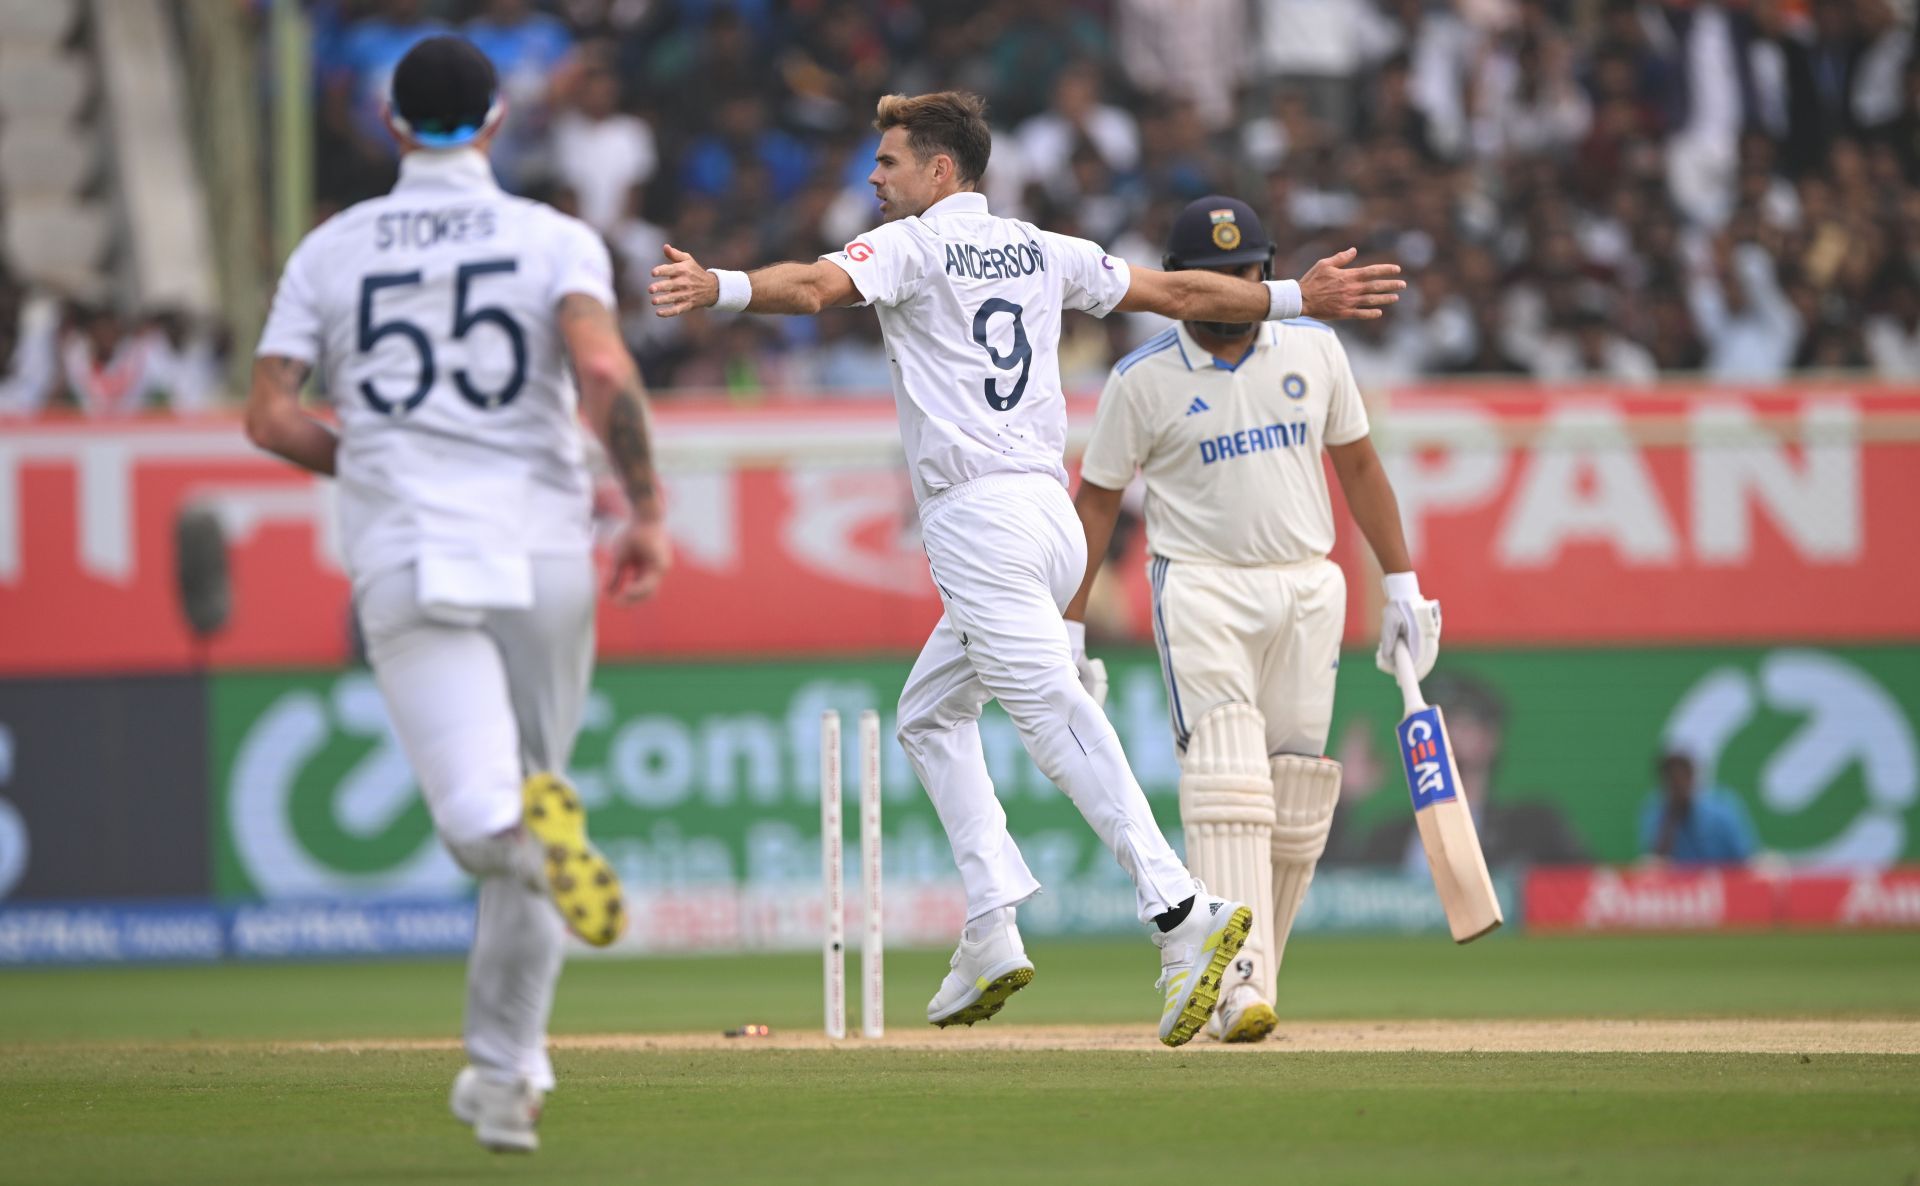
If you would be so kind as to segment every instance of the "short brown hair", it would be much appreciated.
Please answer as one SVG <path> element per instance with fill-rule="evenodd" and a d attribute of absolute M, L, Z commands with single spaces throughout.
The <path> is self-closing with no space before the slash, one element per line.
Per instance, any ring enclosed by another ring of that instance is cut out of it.
<path fill-rule="evenodd" d="M 909 147 L 922 159 L 943 152 L 952 159 L 961 182 L 977 184 L 986 169 L 991 150 L 991 133 L 985 117 L 986 104 L 983 98 L 967 92 L 949 91 L 913 96 L 890 94 L 879 99 L 874 127 L 882 132 L 898 126 L 907 130 Z"/>

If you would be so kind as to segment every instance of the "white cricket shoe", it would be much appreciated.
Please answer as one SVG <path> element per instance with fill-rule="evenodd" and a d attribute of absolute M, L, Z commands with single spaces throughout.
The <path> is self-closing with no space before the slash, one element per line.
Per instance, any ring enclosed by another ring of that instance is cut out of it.
<path fill-rule="evenodd" d="M 488 1078 L 477 1068 L 469 1066 L 461 1070 L 454 1081 L 449 1105 L 455 1118 L 472 1127 L 480 1144 L 491 1151 L 530 1153 L 538 1149 L 537 1127 L 544 1095 L 524 1079 L 501 1081 Z"/>
<path fill-rule="evenodd" d="M 1219 1001 L 1207 1024 L 1209 1035 L 1224 1043 L 1256 1043 L 1264 1040 L 1277 1026 L 1277 1016 L 1271 1005 L 1260 997 L 1259 990 L 1251 984 L 1241 983 L 1228 987 L 1221 995 Z"/>
<path fill-rule="evenodd" d="M 949 964 L 951 969 L 927 1009 L 928 1022 L 942 1028 L 955 1024 L 971 1025 L 996 1015 L 1011 995 L 1034 980 L 1034 966 L 1027 957 L 1014 920 L 1014 908 L 1006 907 L 997 912 L 1001 918 L 980 920 L 967 929 L 982 932 L 977 940 L 970 940 L 965 933 Z"/>
<path fill-rule="evenodd" d="M 1159 1029 L 1160 1041 L 1173 1048 L 1186 1044 L 1205 1026 L 1217 1002 L 1225 969 L 1247 940 L 1253 918 L 1249 906 L 1201 892 L 1197 894 L 1186 919 L 1169 932 L 1153 934 L 1154 941 L 1162 950 L 1162 973 L 1155 987 L 1164 993 L 1164 1007 Z"/>

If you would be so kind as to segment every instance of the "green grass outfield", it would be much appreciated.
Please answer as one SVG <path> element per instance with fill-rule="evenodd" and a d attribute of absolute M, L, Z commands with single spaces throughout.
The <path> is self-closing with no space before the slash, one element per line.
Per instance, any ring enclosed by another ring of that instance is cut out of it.
<path fill-rule="evenodd" d="M 457 963 L 423 962 L 0 972 L 0 1182 L 195 1183 L 732 1182 L 931 1183 L 1445 1182 L 1908 1183 L 1920 1181 L 1920 1056 L 1873 1053 L 1682 1054 L 1225 1052 L 1214 1048 L 1090 1050 L 886 1049 L 776 1049 L 744 1042 L 713 1048 L 563 1049 L 536 1158 L 491 1158 L 444 1111 L 444 1090 L 463 1059 L 451 1045 L 422 1049 L 269 1046 L 269 1042 L 452 1037 L 462 984 Z M 1556 939 L 1502 936 L 1462 949 L 1438 939 L 1306 939 L 1289 947 L 1281 1012 L 1291 1019 L 1708 1018 L 1920 1019 L 1920 935 L 1775 935 Z M 642 961 L 576 960 L 561 987 L 556 1033 L 704 1032 L 757 1020 L 788 1032 L 819 1028 L 818 958 L 785 956 Z M 1124 1024 L 1147 1036 L 1155 1019 L 1155 954 L 1144 940 L 1129 944 L 1035 943 L 1039 979 L 978 1037 L 1028 1024 Z M 888 959 L 891 1031 L 913 1033 L 945 955 L 907 951 Z"/>

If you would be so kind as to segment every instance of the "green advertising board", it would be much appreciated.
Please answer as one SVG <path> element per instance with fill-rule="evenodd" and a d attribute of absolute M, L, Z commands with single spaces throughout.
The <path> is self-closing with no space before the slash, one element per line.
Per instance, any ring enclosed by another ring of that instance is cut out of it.
<path fill-rule="evenodd" d="M 1920 718 L 1920 648 L 1832 648 L 1448 652 L 1429 687 L 1448 712 L 1466 783 L 1485 786 L 1492 811 L 1522 812 L 1593 861 L 1628 861 L 1637 855 L 1636 823 L 1657 753 L 1670 744 L 1699 755 L 1711 777 L 1747 802 L 1765 846 L 1798 861 L 1882 863 L 1920 857 L 1914 726 Z M 909 664 L 891 660 L 664 665 L 605 667 L 597 675 L 572 773 L 593 811 L 595 836 L 637 890 L 714 885 L 799 886 L 818 882 L 817 746 L 820 711 L 882 710 L 888 883 L 951 883 L 952 860 L 938 822 L 891 735 L 891 709 Z M 368 673 L 352 671 L 214 676 L 216 891 L 227 898 L 432 897 L 463 890 L 463 880 L 436 844 Z M 1027 760 L 1011 723 L 994 708 L 982 722 L 985 751 L 1015 834 L 1064 926 L 1126 923 L 1132 897 L 1113 862 L 1069 803 Z M 1400 858 L 1409 812 L 1391 736 L 1399 695 L 1363 652 L 1342 662 L 1331 750 L 1348 768 L 1332 854 Z M 1159 672 L 1150 654 L 1110 655 L 1111 715 L 1162 824 L 1177 829 L 1177 769 Z"/>

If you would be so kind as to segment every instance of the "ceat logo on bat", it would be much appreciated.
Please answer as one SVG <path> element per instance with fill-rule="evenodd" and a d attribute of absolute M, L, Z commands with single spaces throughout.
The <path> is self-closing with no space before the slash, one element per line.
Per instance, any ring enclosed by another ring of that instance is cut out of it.
<path fill-rule="evenodd" d="M 855 262 L 863 262 L 871 258 L 875 250 L 867 243 L 863 241 L 855 241 L 846 245 L 844 249 L 849 258 Z"/>
<path fill-rule="evenodd" d="M 1415 811 L 1458 797 L 1458 789 L 1453 780 L 1451 760 L 1446 748 L 1446 738 L 1437 708 L 1427 707 L 1403 720 L 1397 728 L 1404 768 Z"/>

